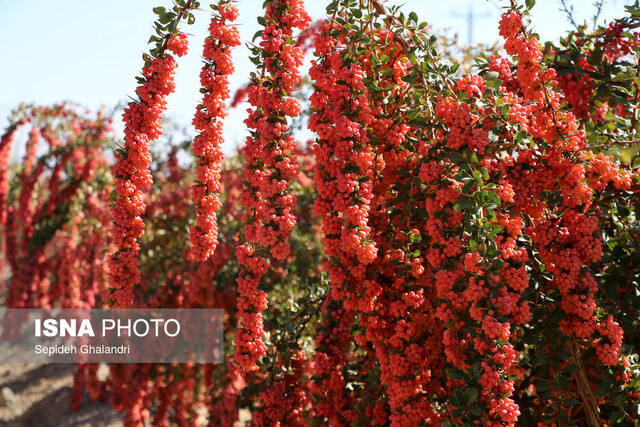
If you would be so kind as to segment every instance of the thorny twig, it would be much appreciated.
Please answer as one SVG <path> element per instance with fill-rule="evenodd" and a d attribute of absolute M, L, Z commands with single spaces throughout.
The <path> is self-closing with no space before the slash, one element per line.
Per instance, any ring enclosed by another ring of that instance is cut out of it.
<path fill-rule="evenodd" d="M 561 11 L 565 13 L 567 19 L 577 31 L 579 27 L 575 21 L 573 14 L 574 10 L 574 9 L 573 5 L 569 5 L 567 4 L 567 0 L 560 0 L 562 7 Z"/>

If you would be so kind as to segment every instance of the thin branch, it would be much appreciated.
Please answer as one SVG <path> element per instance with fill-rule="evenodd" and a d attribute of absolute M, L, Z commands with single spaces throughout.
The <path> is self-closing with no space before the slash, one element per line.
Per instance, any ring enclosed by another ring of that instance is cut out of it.
<path fill-rule="evenodd" d="M 619 199 L 624 197 L 627 196 L 631 197 L 640 195 L 640 192 L 627 193 L 625 192 L 620 192 L 613 195 L 602 199 L 597 203 L 600 205 L 611 202 L 611 201 Z"/>
<path fill-rule="evenodd" d="M 635 127 L 637 122 L 638 116 L 638 104 L 640 93 L 640 88 L 637 83 L 635 78 L 633 84 L 635 91 L 633 101 L 633 105 L 634 111 L 632 121 L 630 128 L 632 132 L 635 131 Z M 637 66 L 636 78 L 640 78 L 640 63 Z"/>
<path fill-rule="evenodd" d="M 593 30 L 595 31 L 597 27 L 597 22 L 600 17 L 603 8 L 606 2 L 606 0 L 596 0 L 594 4 L 594 5 L 596 9 L 596 13 L 593 19 Z"/>
<path fill-rule="evenodd" d="M 380 1 L 376 0 L 372 0 L 371 3 L 375 10 L 377 16 L 384 16 L 384 20 L 390 30 L 397 24 L 395 16 L 389 14 L 384 5 Z M 409 43 L 399 34 L 394 34 L 394 38 L 401 46 L 405 51 L 409 51 Z"/>
<path fill-rule="evenodd" d="M 587 421 L 588 426 L 599 427 L 603 425 L 597 401 L 593 395 L 590 383 L 586 373 L 585 367 L 582 361 L 582 353 L 579 345 L 575 340 L 571 339 L 567 345 L 570 355 L 571 362 L 579 368 L 574 374 L 578 391 L 581 398 Z"/>
<path fill-rule="evenodd" d="M 617 146 L 626 146 L 630 145 L 639 144 L 640 143 L 640 139 L 632 139 L 634 140 L 618 141 L 614 141 L 607 144 L 595 145 L 591 146 L 587 146 L 577 151 L 589 151 L 599 149 L 608 149 Z"/>
<path fill-rule="evenodd" d="M 178 30 L 176 24 L 176 31 L 173 33 L 170 32 L 166 34 L 161 48 L 159 53 L 162 57 L 166 49 L 170 40 Z M 182 8 L 175 19 L 179 23 L 191 7 L 192 0 L 188 0 L 186 4 Z"/>
<path fill-rule="evenodd" d="M 560 0 L 561 6 L 563 7 L 559 10 L 565 13 L 567 20 L 571 23 L 573 27 L 577 30 L 579 29 L 579 26 L 577 25 L 573 15 L 574 9 L 573 5 L 569 5 L 567 4 L 567 0 Z"/>

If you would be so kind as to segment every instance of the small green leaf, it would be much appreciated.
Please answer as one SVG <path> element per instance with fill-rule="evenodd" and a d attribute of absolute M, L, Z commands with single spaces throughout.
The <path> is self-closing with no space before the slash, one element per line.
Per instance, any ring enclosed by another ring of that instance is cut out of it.
<path fill-rule="evenodd" d="M 457 153 L 451 153 L 446 157 L 454 163 L 458 164 L 459 163 L 466 163 L 467 161 L 467 159 L 463 156 Z"/>
<path fill-rule="evenodd" d="M 472 414 L 477 417 L 481 416 L 482 415 L 482 411 L 480 407 L 476 405 L 476 406 L 471 407 L 470 410 L 471 414 Z"/>
<path fill-rule="evenodd" d="M 581 403 L 580 402 L 578 399 L 571 397 L 573 398 L 570 398 L 565 401 L 563 406 L 566 408 L 571 408 Z"/>
<path fill-rule="evenodd" d="M 450 368 L 452 369 L 446 369 L 445 371 L 448 377 L 455 380 L 459 380 L 464 379 L 465 375 L 463 371 L 459 369 L 455 368 Z"/>
<path fill-rule="evenodd" d="M 476 401 L 477 397 L 479 393 L 477 389 L 475 388 L 469 388 L 464 392 L 465 404 L 468 405 Z"/>
<path fill-rule="evenodd" d="M 491 71 L 484 74 L 483 77 L 486 81 L 493 81 L 499 78 L 499 73 L 495 71 Z"/>

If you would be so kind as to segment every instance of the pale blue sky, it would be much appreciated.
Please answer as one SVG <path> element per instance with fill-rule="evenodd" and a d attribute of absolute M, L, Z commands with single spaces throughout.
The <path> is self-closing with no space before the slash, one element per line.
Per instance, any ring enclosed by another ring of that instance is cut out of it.
<path fill-rule="evenodd" d="M 0 130 L 7 126 L 6 117 L 11 109 L 21 102 L 45 104 L 69 100 L 94 108 L 105 105 L 110 107 L 134 94 L 136 83 L 134 78 L 142 66 L 141 54 L 148 49 L 146 42 L 152 34 L 153 6 L 171 6 L 170 0 L 0 0 Z M 497 25 L 501 6 L 506 0 L 397 0 L 389 3 L 406 5 L 403 10 L 417 12 L 420 18 L 438 28 L 457 27 L 462 41 L 467 39 L 466 21 L 453 15 L 466 13 L 472 3 L 475 12 L 487 16 L 475 23 L 474 38 L 476 42 L 492 42 L 498 40 Z M 191 34 L 189 55 L 179 60 L 176 93 L 170 96 L 167 114 L 182 123 L 189 123 L 200 98 L 198 76 L 201 63 L 201 48 L 210 16 L 206 10 L 196 14 L 196 25 L 181 27 Z M 570 27 L 558 9 L 558 0 L 538 0 L 534 12 L 533 27 L 545 39 L 555 39 Z M 239 0 L 239 27 L 244 41 L 248 41 L 258 29 L 256 18 L 263 0 Z M 244 140 L 243 107 L 231 114 L 225 127 L 228 143 L 227 150 Z M 241 86 L 254 66 L 248 59 L 248 50 L 243 46 L 234 51 L 234 59 L 239 72 L 232 80 L 233 89 Z M 608 0 L 602 19 L 623 15 L 623 6 L 633 1 Z M 590 15 L 592 0 L 573 0 L 577 17 L 582 20 Z M 315 19 L 323 17 L 326 0 L 306 1 L 310 15 Z M 203 9 L 207 9 L 207 2 L 202 0 Z"/>

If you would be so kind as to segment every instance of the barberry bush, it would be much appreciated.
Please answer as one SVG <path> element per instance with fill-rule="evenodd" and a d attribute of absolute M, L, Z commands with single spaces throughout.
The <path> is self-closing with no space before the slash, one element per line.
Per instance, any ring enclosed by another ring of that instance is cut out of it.
<path fill-rule="evenodd" d="M 214 1 L 200 76 L 202 99 L 194 114 L 195 137 L 181 136 L 162 118 L 178 58 L 187 53 L 188 34 L 179 27 L 195 22 L 200 2 L 179 0 L 170 11 L 161 6 L 134 100 L 124 109 L 125 141 L 115 140 L 108 115 L 90 113 L 72 105 L 19 107 L 0 143 L 0 222 L 3 282 L 10 307 L 119 307 L 225 308 L 225 362 L 219 365 L 147 364 L 111 365 L 108 379 L 98 379 L 96 365 L 78 365 L 71 407 L 78 408 L 84 391 L 124 412 L 126 425 L 191 425 L 208 420 L 209 425 L 235 425 L 241 413 L 257 426 L 428 425 L 639 425 L 640 229 L 638 218 L 640 192 L 639 145 L 640 67 L 640 5 L 627 6 L 627 15 L 593 31 L 579 25 L 557 43 L 542 43 L 526 22 L 535 1 L 505 2 L 499 25 L 502 46 L 481 49 L 472 68 L 456 52 L 413 13 L 387 7 L 377 0 L 336 0 L 328 3 L 326 19 L 312 23 L 301 0 L 267 0 L 252 47 L 253 71 L 246 86 L 231 97 L 232 51 L 241 41 L 235 23 L 239 13 L 231 0 Z M 228 100 L 233 106 L 248 98 L 247 142 L 238 154 L 225 159 L 222 149 Z M 25 157 L 19 165 L 9 165 L 10 147 L 26 134 Z M 311 62 L 307 79 L 302 73 L 305 57 Z"/>

